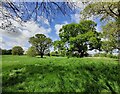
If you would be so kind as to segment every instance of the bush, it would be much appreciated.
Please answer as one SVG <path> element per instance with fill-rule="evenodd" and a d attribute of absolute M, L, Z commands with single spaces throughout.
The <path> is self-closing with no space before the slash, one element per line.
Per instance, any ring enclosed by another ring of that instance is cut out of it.
<path fill-rule="evenodd" d="M 12 55 L 23 55 L 24 50 L 23 49 L 23 48 L 19 46 L 16 46 L 12 48 Z"/>
<path fill-rule="evenodd" d="M 98 52 L 97 54 L 94 54 L 94 57 L 99 57 L 99 56 Z"/>
<path fill-rule="evenodd" d="M 99 56 L 102 57 L 107 57 L 107 54 L 105 53 L 100 53 Z"/>
<path fill-rule="evenodd" d="M 118 56 L 117 54 L 117 56 L 112 54 L 102 53 L 98 53 L 100 54 L 95 54 L 94 57 L 103 57 L 116 58 L 117 60 Z"/>
<path fill-rule="evenodd" d="M 107 54 L 107 57 L 111 58 L 115 58 L 118 59 L 118 55 L 116 56 L 117 55 Z"/>
<path fill-rule="evenodd" d="M 27 52 L 27 55 L 33 57 L 37 56 L 38 53 L 37 52 L 35 48 L 35 46 L 34 48 L 33 46 L 29 48 Z"/>
<path fill-rule="evenodd" d="M 52 55 L 50 56 L 57 56 L 57 57 L 61 55 L 56 51 L 54 52 L 49 53 Z"/>

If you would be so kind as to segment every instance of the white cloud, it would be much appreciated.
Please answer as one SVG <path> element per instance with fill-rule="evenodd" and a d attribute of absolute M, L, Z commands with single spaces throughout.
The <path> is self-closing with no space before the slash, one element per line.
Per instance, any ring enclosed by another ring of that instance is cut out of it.
<path fill-rule="evenodd" d="M 75 2 L 76 7 L 82 9 L 86 6 L 80 1 L 76 1 L 78 2 Z"/>
<path fill-rule="evenodd" d="M 74 22 L 79 23 L 80 19 L 80 14 L 78 13 L 71 15 L 71 20 Z"/>
<path fill-rule="evenodd" d="M 99 53 L 99 50 L 97 50 L 93 49 L 95 50 L 90 50 L 86 51 L 89 53 L 87 54 L 93 55 Z"/>
<path fill-rule="evenodd" d="M 50 24 L 48 20 L 49 19 L 47 19 L 42 16 L 38 16 L 38 19 L 36 19 L 40 22 L 43 22 L 40 24 L 45 25 L 43 24 L 50 26 Z"/>
<path fill-rule="evenodd" d="M 59 37 L 59 31 L 62 27 L 64 25 L 68 24 L 68 22 L 64 22 L 63 24 L 56 24 L 55 27 L 56 33 Z"/>
<path fill-rule="evenodd" d="M 62 27 L 64 25 L 58 24 L 55 25 L 56 34 L 59 35 L 59 31 Z"/>
<path fill-rule="evenodd" d="M 51 30 L 50 26 L 49 28 L 42 27 L 44 26 L 39 26 L 36 22 L 32 20 L 26 22 L 22 22 L 20 25 L 20 22 L 18 22 L 12 19 L 10 19 L 8 20 L 12 22 L 12 26 L 8 27 L 10 28 L 5 28 L 5 30 L 4 30 L 0 28 L 0 34 L 2 37 L 2 42 L 0 43 L 2 47 L 0 48 L 4 48 L 7 49 L 11 48 L 16 45 L 22 46 L 24 49 L 25 50 L 26 50 L 29 44 L 28 42 L 29 38 L 35 35 L 36 34 L 40 33 L 41 34 L 45 34 L 48 38 L 48 34 L 52 31 Z M 46 24 L 50 25 L 49 24 L 46 19 L 45 24 Z M 3 22 L 1 21 L 0 21 L 1 24 Z"/>

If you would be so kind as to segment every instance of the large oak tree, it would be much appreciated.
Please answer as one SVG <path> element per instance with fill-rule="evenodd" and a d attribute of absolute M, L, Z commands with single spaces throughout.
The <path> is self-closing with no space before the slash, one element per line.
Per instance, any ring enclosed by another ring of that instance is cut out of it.
<path fill-rule="evenodd" d="M 73 52 L 77 51 L 78 52 L 80 57 L 82 57 L 86 55 L 86 51 L 89 49 L 89 50 L 96 49 L 100 50 L 101 45 L 101 41 L 100 41 L 101 39 L 99 38 L 99 34 L 100 33 L 96 32 L 95 26 L 98 25 L 94 22 L 90 20 L 83 20 L 82 22 L 81 20 L 79 24 L 74 23 L 70 24 L 68 24 L 62 27 L 59 32 L 60 32 L 59 35 L 61 39 L 61 41 L 62 41 L 66 44 L 68 45 L 70 51 L 71 50 Z"/>

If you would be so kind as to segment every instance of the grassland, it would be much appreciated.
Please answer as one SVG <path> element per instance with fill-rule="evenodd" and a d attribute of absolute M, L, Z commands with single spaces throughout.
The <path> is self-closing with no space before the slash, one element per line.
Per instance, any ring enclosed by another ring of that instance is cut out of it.
<path fill-rule="evenodd" d="M 69 58 L 69 59 L 65 57 L 51 57 L 41 58 L 22 56 L 2 56 L 2 78 L 3 80 L 2 85 L 3 92 L 82 92 L 86 93 L 97 94 L 105 92 L 110 92 L 114 94 L 116 93 L 120 93 L 120 67 L 115 59 L 96 57 L 98 58 Z"/>

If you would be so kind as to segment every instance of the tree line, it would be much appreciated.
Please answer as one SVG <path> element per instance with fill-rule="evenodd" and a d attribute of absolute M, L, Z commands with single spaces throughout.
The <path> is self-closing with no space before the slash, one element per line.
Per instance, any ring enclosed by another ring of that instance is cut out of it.
<path fill-rule="evenodd" d="M 117 29 L 117 25 L 116 22 L 110 22 L 104 26 L 102 28 L 102 32 L 97 32 L 95 27 L 98 25 L 93 21 L 91 20 L 82 20 L 78 23 L 73 23 L 65 25 L 59 30 L 59 34 L 60 40 L 57 40 L 53 42 L 51 41 L 53 40 L 47 37 L 43 34 L 37 34 L 34 36 L 29 38 L 29 43 L 33 45 L 28 49 L 27 53 L 29 56 L 33 56 L 40 55 L 42 59 L 44 55 L 46 55 L 51 56 L 49 55 L 58 56 L 66 56 L 71 57 L 69 56 L 83 57 L 88 56 L 90 55 L 86 52 L 89 50 L 91 50 L 95 49 L 100 51 L 104 51 L 108 54 L 112 54 L 112 52 L 114 49 L 118 49 L 117 38 L 118 36 L 116 32 L 117 32 L 116 27 Z M 23 55 L 23 51 L 22 47 L 18 46 L 16 46 L 11 49 L 13 50 L 2 50 L 2 54 L 5 55 L 3 54 Z M 53 47 L 54 49 L 54 51 L 52 52 L 50 52 L 50 48 Z"/>

